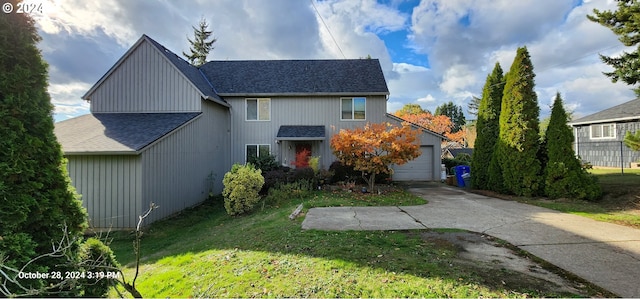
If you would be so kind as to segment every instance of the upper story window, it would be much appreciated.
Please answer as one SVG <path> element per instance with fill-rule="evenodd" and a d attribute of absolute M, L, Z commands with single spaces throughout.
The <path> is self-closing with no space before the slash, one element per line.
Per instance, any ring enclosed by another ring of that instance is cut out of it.
<path fill-rule="evenodd" d="M 341 120 L 366 120 L 366 97 L 355 97 L 353 98 L 341 98 Z"/>
<path fill-rule="evenodd" d="M 616 127 L 615 123 L 611 123 L 609 124 L 594 124 L 590 126 L 590 138 L 593 139 L 615 139 L 616 137 Z"/>
<path fill-rule="evenodd" d="M 270 98 L 254 98 L 252 99 L 246 99 L 246 121 L 270 121 Z"/>

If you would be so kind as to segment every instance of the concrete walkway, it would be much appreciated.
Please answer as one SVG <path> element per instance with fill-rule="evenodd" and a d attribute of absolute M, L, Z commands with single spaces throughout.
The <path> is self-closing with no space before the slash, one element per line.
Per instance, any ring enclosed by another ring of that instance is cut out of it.
<path fill-rule="evenodd" d="M 534 206 L 478 195 L 437 183 L 429 183 L 408 190 L 428 200 L 429 204 L 418 206 L 388 207 L 347 207 L 313 208 L 309 210 L 302 224 L 302 229 L 335 230 L 395 230 L 441 228 L 457 228 L 487 234 L 505 240 L 522 249 L 559 267 L 575 274 L 599 286 L 623 297 L 640 297 L 640 230 L 590 219 Z"/>

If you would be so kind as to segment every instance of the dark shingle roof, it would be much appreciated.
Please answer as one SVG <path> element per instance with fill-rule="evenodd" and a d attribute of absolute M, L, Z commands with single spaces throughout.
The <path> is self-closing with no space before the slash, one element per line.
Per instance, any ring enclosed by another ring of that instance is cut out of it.
<path fill-rule="evenodd" d="M 346 59 L 344 60 L 264 60 L 242 61 L 210 61 L 201 67 L 220 95 L 263 95 L 338 94 L 390 94 L 378 59 Z"/>
<path fill-rule="evenodd" d="M 572 125 L 577 125 L 606 122 L 627 120 L 640 119 L 640 98 L 627 102 L 621 104 L 604 110 L 581 118 L 574 120 L 569 123 Z"/>
<path fill-rule="evenodd" d="M 281 140 L 321 140 L 325 139 L 325 126 L 306 126 L 300 125 L 296 126 L 290 125 L 284 125 L 280 127 L 276 139 Z"/>
<path fill-rule="evenodd" d="M 214 86 L 208 80 L 204 74 L 200 69 L 192 65 L 151 38 L 146 35 L 143 35 L 153 46 L 160 50 L 160 51 L 179 71 L 183 73 L 188 80 L 192 82 L 201 93 L 221 101 L 221 98 L 216 93 Z"/>
<path fill-rule="evenodd" d="M 136 154 L 145 147 L 186 123 L 201 113 L 94 113 L 55 123 L 55 133 L 66 154 L 88 154 L 92 153 L 113 154 Z"/>
<path fill-rule="evenodd" d="M 458 156 L 460 154 L 466 154 L 470 156 L 472 156 L 473 152 L 473 148 L 450 148 L 448 150 L 454 158 Z"/>

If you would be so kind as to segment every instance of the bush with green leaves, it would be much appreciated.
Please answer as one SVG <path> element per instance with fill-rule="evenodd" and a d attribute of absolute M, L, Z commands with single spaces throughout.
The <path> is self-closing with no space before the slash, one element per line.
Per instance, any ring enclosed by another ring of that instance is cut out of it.
<path fill-rule="evenodd" d="M 262 155 L 260 156 L 254 157 L 250 157 L 247 162 L 254 165 L 255 167 L 259 169 L 264 173 L 268 171 L 270 171 L 278 169 L 280 165 L 277 163 L 276 158 L 274 155 Z"/>
<path fill-rule="evenodd" d="M 229 172 L 226 173 L 223 179 L 224 190 L 223 188 L 224 205 L 226 210 L 229 215 L 237 215 L 247 213 L 253 210 L 254 206 L 260 201 L 259 193 L 264 183 L 264 179 L 260 169 L 256 169 L 253 165 L 248 163 L 247 165 L 234 164 Z"/>
<path fill-rule="evenodd" d="M 85 273 L 102 273 L 119 271 L 120 266 L 110 248 L 97 238 L 89 238 L 80 246 L 80 258 L 83 265 Z M 108 294 L 109 288 L 116 284 L 116 280 L 105 278 L 100 279 L 91 279 L 90 283 L 86 284 L 84 291 L 84 297 L 91 297 L 95 298 L 100 297 L 106 297 Z"/>
<path fill-rule="evenodd" d="M 553 198 L 562 198 L 583 199 L 592 201 L 597 200 L 602 197 L 602 191 L 596 177 L 588 173 L 583 169 L 575 169 L 562 162 L 552 162 L 547 165 L 546 171 L 545 192 L 548 197 Z"/>

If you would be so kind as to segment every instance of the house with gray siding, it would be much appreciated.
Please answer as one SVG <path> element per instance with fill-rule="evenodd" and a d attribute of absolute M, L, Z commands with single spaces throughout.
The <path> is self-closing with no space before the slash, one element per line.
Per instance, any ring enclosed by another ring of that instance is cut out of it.
<path fill-rule="evenodd" d="M 320 166 L 327 168 L 335 160 L 330 147 L 330 138 L 341 129 L 350 129 L 370 123 L 388 122 L 399 124 L 403 121 L 386 113 L 386 103 L 389 93 L 379 61 L 375 59 L 315 60 L 271 60 L 211 61 L 199 67 L 195 67 L 144 34 L 82 98 L 91 104 L 90 114 L 57 123 L 55 131 L 68 161 L 68 168 L 72 183 L 81 195 L 93 228 L 128 229 L 135 227 L 138 217 L 153 202 L 160 206 L 150 217 L 148 223 L 164 218 L 205 200 L 209 193 L 219 194 L 222 189 L 222 178 L 234 163 L 245 163 L 251 157 L 273 154 L 282 165 L 291 167 L 297 153 L 306 150 L 320 157 Z M 421 156 L 403 166 L 394 166 L 393 180 L 433 180 L 439 178 L 439 163 L 440 143 L 444 137 L 421 128 Z"/>
<path fill-rule="evenodd" d="M 626 146 L 623 141 L 624 137 L 627 132 L 636 132 L 640 130 L 640 99 L 636 99 L 575 120 L 569 123 L 573 128 L 575 141 L 574 144 L 574 149 L 576 153 L 583 161 L 590 162 L 593 166 L 604 167 L 629 168 L 631 162 L 636 162 L 640 161 L 640 153 L 633 151 Z"/>

